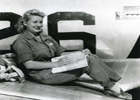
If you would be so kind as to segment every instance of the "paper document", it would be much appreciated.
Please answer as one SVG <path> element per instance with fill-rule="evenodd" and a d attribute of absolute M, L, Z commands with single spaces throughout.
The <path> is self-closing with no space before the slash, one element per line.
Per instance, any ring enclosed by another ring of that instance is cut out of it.
<path fill-rule="evenodd" d="M 60 59 L 64 59 L 64 63 L 66 61 L 67 63 L 67 61 L 71 62 L 63 66 L 59 67 L 52 68 L 52 73 L 58 73 L 72 70 L 85 67 L 88 66 L 86 55 L 85 56 L 82 52 L 78 51 L 78 52 L 71 53 L 66 55 L 63 55 L 59 57 L 52 58 L 52 62 L 55 62 L 59 60 Z"/>

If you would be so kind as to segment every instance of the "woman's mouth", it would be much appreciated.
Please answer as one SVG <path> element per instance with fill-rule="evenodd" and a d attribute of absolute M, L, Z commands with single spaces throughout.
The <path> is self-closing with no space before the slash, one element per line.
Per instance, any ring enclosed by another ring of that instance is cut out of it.
<path fill-rule="evenodd" d="M 36 30 L 41 31 L 42 29 L 42 27 L 35 27 Z"/>

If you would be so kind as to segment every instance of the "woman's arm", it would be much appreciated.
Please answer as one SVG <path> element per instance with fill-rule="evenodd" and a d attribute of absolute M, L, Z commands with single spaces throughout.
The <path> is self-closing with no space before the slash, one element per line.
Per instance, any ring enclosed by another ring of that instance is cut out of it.
<path fill-rule="evenodd" d="M 26 68 L 29 69 L 45 69 L 50 68 L 59 67 L 64 65 L 64 62 L 61 58 L 59 61 L 55 62 L 43 62 L 30 60 L 23 63 Z"/>

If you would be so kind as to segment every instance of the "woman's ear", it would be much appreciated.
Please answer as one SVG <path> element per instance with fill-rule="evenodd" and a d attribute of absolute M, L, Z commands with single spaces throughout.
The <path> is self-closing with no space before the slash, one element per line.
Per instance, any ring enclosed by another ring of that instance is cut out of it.
<path fill-rule="evenodd" d="M 26 26 L 27 26 L 27 25 L 26 21 L 23 21 L 23 25 Z"/>

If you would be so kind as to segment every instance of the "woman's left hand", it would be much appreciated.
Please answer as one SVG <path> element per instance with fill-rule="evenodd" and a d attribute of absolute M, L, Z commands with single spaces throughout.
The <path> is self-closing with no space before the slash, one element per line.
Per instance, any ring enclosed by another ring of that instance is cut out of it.
<path fill-rule="evenodd" d="M 91 54 L 90 50 L 88 49 L 83 49 L 82 52 L 84 54 L 87 56 Z"/>

